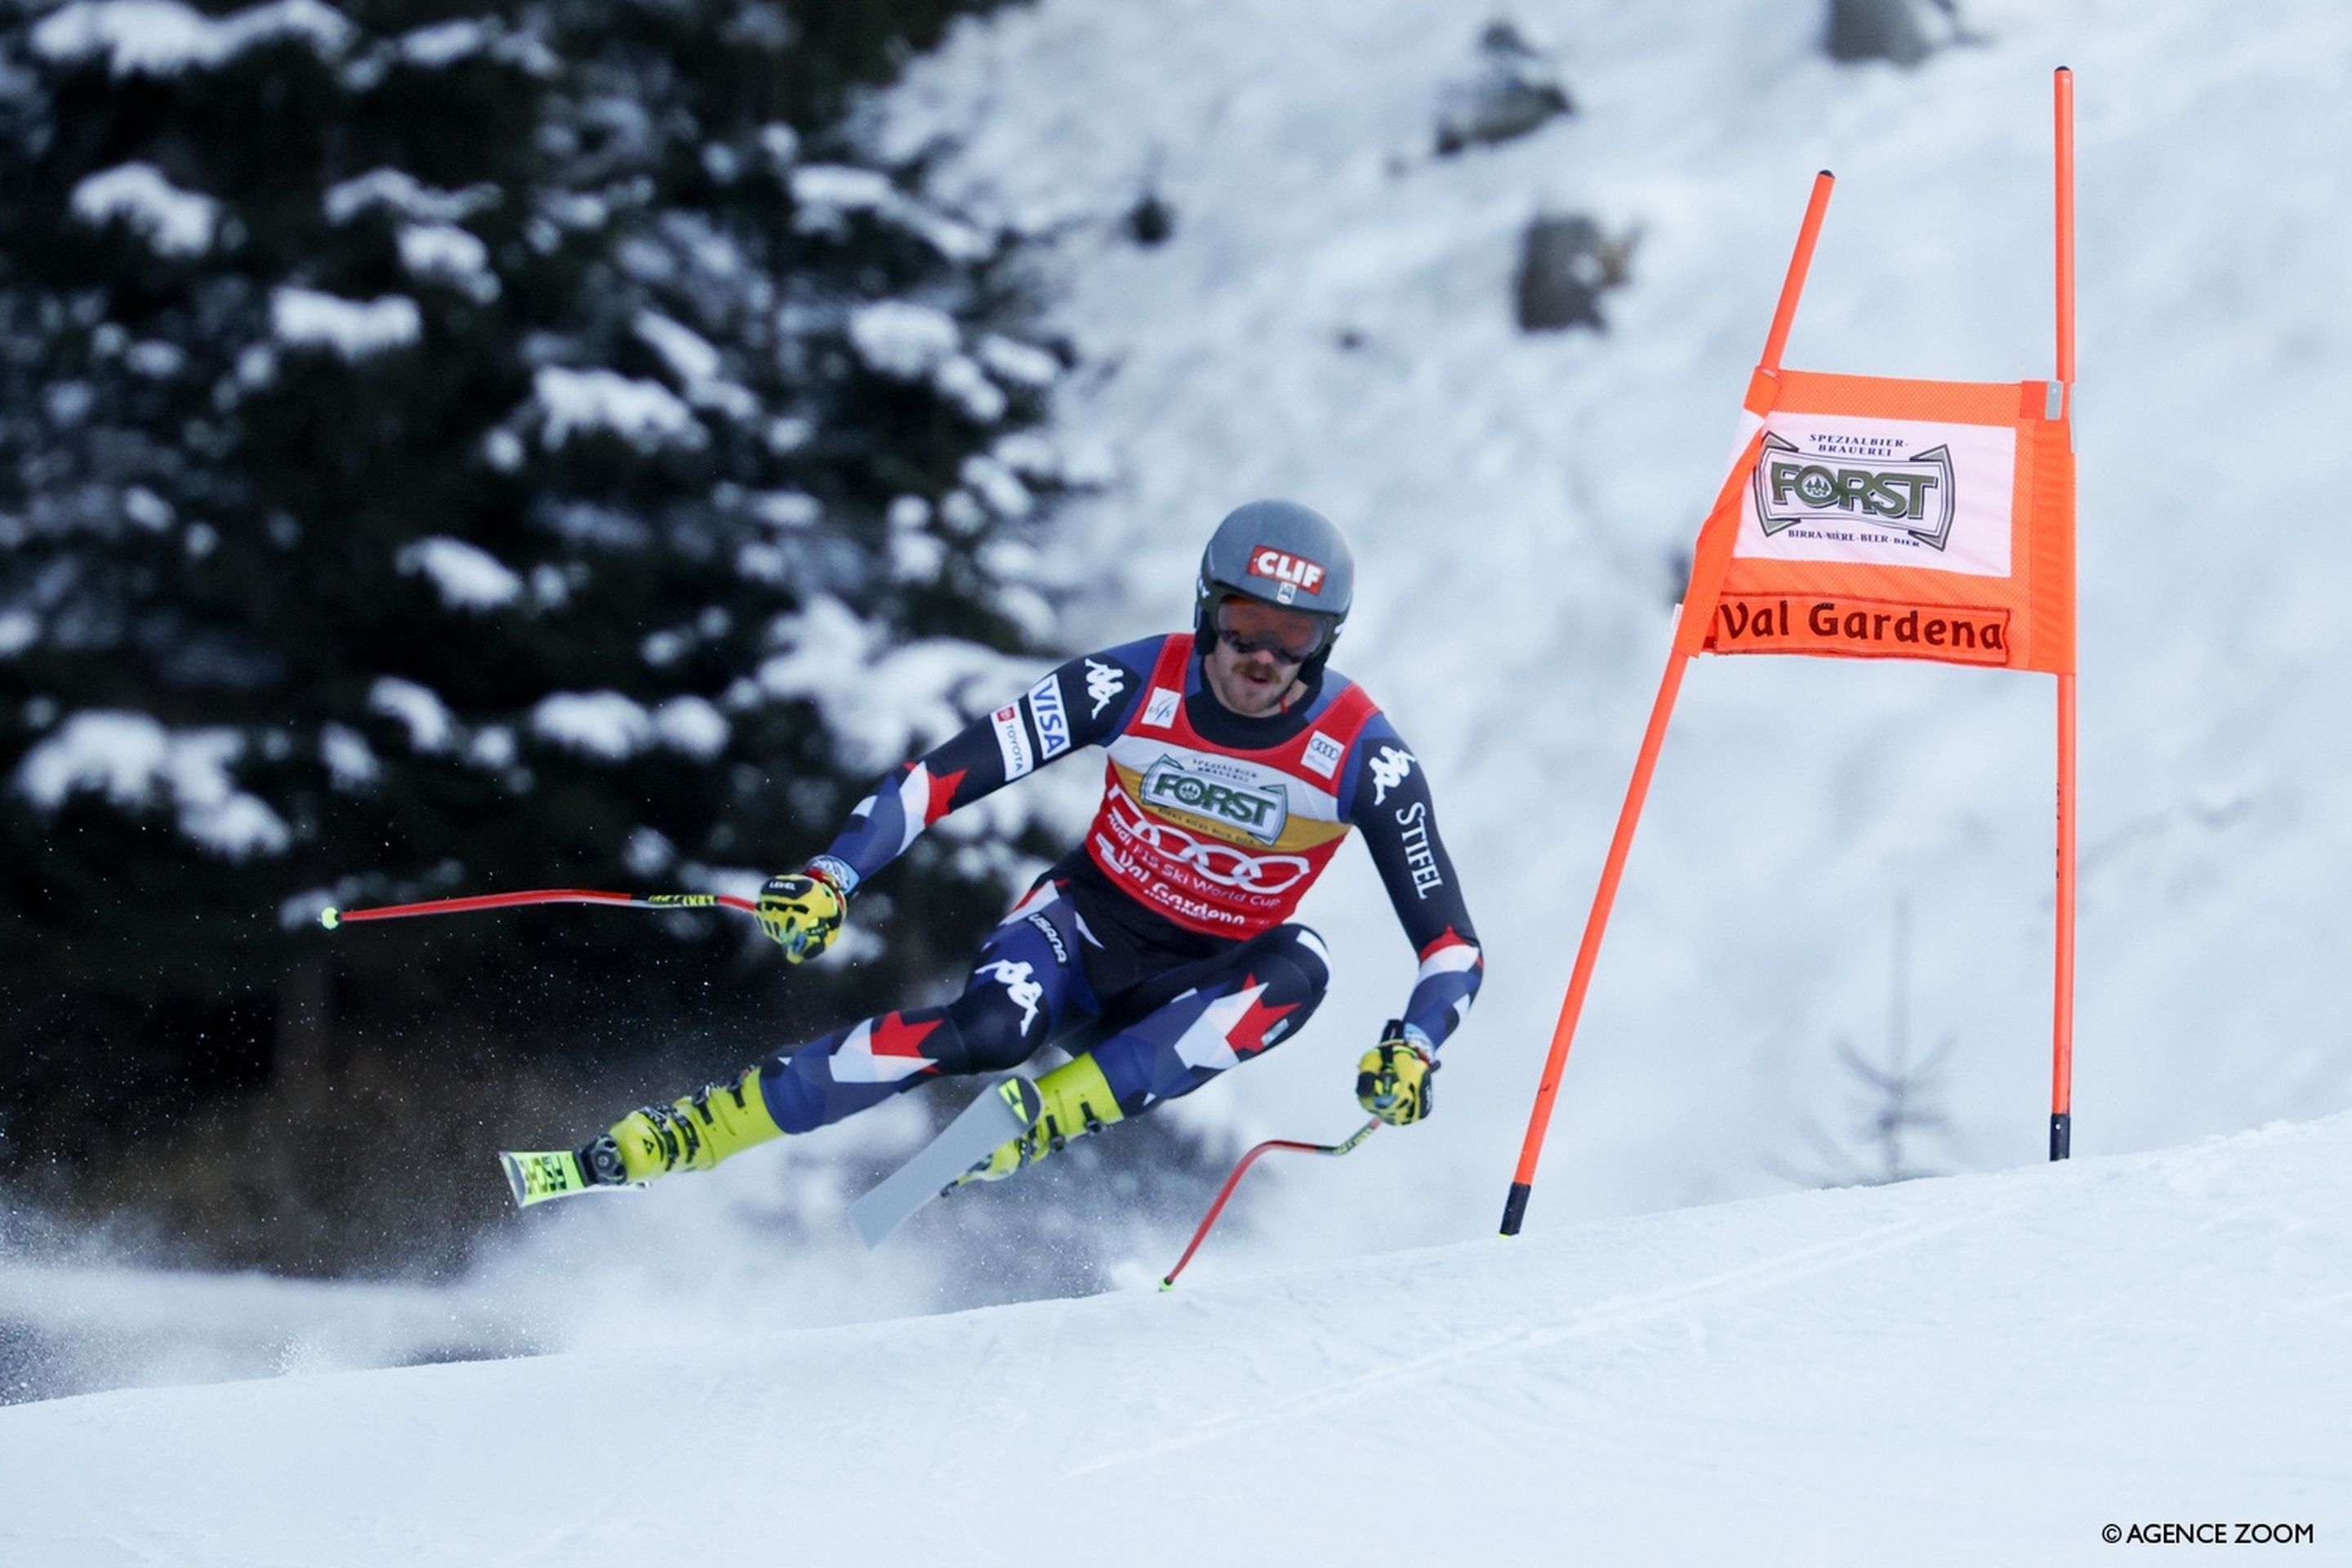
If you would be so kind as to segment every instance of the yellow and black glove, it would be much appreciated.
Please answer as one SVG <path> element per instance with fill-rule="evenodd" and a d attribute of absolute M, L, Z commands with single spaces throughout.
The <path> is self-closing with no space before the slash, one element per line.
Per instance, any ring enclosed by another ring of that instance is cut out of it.
<path fill-rule="evenodd" d="M 1429 1052 L 1406 1036 L 1402 1022 L 1391 1022 L 1386 1026 L 1381 1043 L 1360 1058 L 1356 1094 L 1364 1109 L 1391 1125 L 1402 1126 L 1422 1120 L 1431 1110 L 1430 1079 L 1438 1066 Z"/>
<path fill-rule="evenodd" d="M 835 877 L 815 865 L 798 872 L 772 877 L 762 885 L 757 899 L 756 917 L 763 932 L 782 946 L 788 962 L 796 964 L 820 955 L 837 935 L 845 917 L 846 893 Z"/>

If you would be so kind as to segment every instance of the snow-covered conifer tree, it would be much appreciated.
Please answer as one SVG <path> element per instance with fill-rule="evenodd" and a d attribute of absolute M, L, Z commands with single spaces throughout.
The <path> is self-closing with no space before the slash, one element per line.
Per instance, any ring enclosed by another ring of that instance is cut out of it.
<path fill-rule="evenodd" d="M 496 8 L 284 0 L 236 8 L 165 0 L 11 6 L 0 34 L 0 876 L 7 884 L 0 1097 L 56 1126 L 112 1124 L 131 1094 L 178 1103 L 316 1058 L 325 1030 L 388 1051 L 467 1036 L 594 1052 L 680 1017 L 688 1027 L 774 1001 L 775 966 L 751 962 L 744 927 L 698 917 L 456 921 L 329 942 L 311 921 L 319 907 L 528 886 L 690 886 L 789 864 L 817 849 L 868 779 L 1011 685 L 1006 655 L 1051 637 L 1018 536 L 1060 479 L 1034 424 L 1061 363 L 1019 336 L 1008 244 L 926 204 L 910 176 L 865 165 L 837 128 L 847 96 L 967 5 L 785 7 L 743 0 L 567 0 Z M 910 862 L 892 891 L 933 900 L 944 952 L 968 936 L 997 868 L 946 844 Z M 801 1007 L 848 1006 L 844 976 L 800 975 Z M 873 990 L 908 981 L 902 963 L 865 969 Z"/>

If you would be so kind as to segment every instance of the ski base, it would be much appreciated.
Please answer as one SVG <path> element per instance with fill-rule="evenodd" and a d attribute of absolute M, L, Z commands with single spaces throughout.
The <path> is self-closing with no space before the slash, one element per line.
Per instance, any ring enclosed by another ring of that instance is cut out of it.
<path fill-rule="evenodd" d="M 614 1192 L 635 1190 L 637 1184 L 594 1182 L 582 1164 L 576 1151 L 501 1152 L 499 1156 L 518 1207 L 526 1208 L 541 1203 L 597 1191 Z"/>
<path fill-rule="evenodd" d="M 1043 1111 L 1042 1098 L 1033 1081 L 1010 1074 L 972 1101 L 921 1151 L 849 1206 L 849 1218 L 868 1248 L 875 1247 L 900 1225 L 1003 1143 L 1028 1131 Z"/>

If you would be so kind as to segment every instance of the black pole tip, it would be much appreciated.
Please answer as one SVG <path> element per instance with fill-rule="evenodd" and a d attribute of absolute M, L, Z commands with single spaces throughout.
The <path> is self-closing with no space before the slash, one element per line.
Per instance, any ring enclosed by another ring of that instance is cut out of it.
<path fill-rule="evenodd" d="M 1500 1234 L 1506 1237 L 1515 1236 L 1519 1233 L 1531 1187 L 1529 1184 L 1515 1182 L 1510 1187 L 1503 1217 Z"/>
<path fill-rule="evenodd" d="M 2069 1159 L 2071 1152 L 2071 1112 L 2058 1112 L 2052 1116 L 2050 1125 L 2050 1160 L 2053 1163 Z"/>

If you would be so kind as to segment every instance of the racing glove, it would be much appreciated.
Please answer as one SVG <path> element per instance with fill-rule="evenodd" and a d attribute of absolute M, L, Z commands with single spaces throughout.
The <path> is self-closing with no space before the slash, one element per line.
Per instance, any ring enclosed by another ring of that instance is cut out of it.
<path fill-rule="evenodd" d="M 797 964 L 822 954 L 834 940 L 845 919 L 847 893 L 840 876 L 820 864 L 812 864 L 799 872 L 772 876 L 762 885 L 756 901 L 756 917 L 763 932 L 782 946 L 787 962 Z"/>
<path fill-rule="evenodd" d="M 1430 1079 L 1438 1066 L 1427 1047 L 1407 1035 L 1403 1023 L 1393 1020 L 1385 1026 L 1381 1043 L 1360 1058 L 1356 1094 L 1364 1109 L 1391 1125 L 1403 1126 L 1423 1119 L 1431 1110 Z"/>

